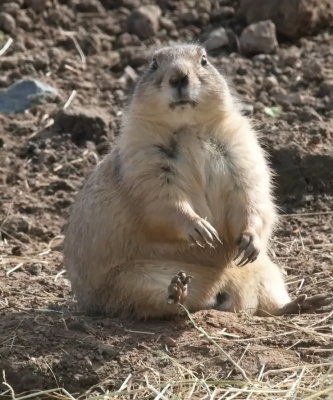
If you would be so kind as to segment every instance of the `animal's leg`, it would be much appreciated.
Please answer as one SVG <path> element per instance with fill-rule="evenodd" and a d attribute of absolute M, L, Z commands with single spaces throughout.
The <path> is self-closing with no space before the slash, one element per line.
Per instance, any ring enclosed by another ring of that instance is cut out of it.
<path fill-rule="evenodd" d="M 217 291 L 217 286 L 222 272 L 217 268 L 174 262 L 169 262 L 154 260 L 141 260 L 120 267 L 107 276 L 103 287 L 98 290 L 95 297 L 97 302 L 102 302 L 102 307 L 105 313 L 128 315 L 137 318 L 162 317 L 179 314 L 180 308 L 176 303 L 180 302 L 191 311 L 212 308 L 214 304 Z M 192 277 L 189 283 L 189 276 Z"/>
<path fill-rule="evenodd" d="M 309 297 L 302 295 L 292 301 L 288 294 L 281 269 L 266 256 L 260 256 L 256 261 L 243 267 L 227 268 L 221 279 L 220 304 L 216 307 L 221 310 L 238 312 L 244 310 L 251 314 L 264 315 L 277 315 L 290 314 L 304 312 L 312 312 L 320 309 L 333 303 L 333 296 L 326 294 L 319 294 L 315 296 Z"/>
<path fill-rule="evenodd" d="M 220 303 L 216 307 L 221 310 L 234 312 L 245 311 L 251 314 L 273 314 L 285 304 L 290 301 L 284 282 L 280 268 L 276 265 L 266 256 L 260 255 L 257 260 L 252 263 L 242 267 L 233 266 L 225 270 L 220 282 Z"/>
<path fill-rule="evenodd" d="M 275 314 L 278 315 L 290 314 L 309 313 L 319 311 L 325 308 L 330 305 L 332 310 L 333 296 L 328 294 L 318 294 L 313 296 L 307 297 L 307 294 L 302 294 L 295 299 L 284 305 L 284 306 L 277 310 Z"/>

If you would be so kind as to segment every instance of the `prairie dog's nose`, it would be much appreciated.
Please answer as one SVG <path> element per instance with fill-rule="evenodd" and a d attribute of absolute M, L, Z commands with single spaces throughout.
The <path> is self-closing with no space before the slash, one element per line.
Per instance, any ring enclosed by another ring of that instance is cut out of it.
<path fill-rule="evenodd" d="M 186 71 L 180 69 L 176 69 L 178 70 L 173 71 L 169 79 L 169 83 L 171 87 L 178 88 L 186 87 L 189 83 L 189 79 L 188 74 Z"/>

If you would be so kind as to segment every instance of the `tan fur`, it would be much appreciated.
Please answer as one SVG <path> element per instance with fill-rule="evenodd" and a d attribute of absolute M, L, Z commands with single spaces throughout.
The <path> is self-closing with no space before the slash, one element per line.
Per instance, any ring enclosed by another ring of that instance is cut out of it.
<path fill-rule="evenodd" d="M 280 270 L 267 256 L 268 243 L 276 220 L 276 213 L 271 194 L 270 172 L 256 134 L 247 118 L 242 115 L 223 77 L 211 64 L 201 66 L 204 49 L 195 45 L 183 45 L 159 50 L 155 55 L 159 69 L 147 71 L 139 83 L 124 117 L 122 132 L 113 149 L 93 172 L 74 205 L 65 240 L 65 261 L 73 289 L 81 309 L 87 311 L 129 315 L 139 318 L 168 316 L 179 312 L 178 306 L 167 304 L 168 286 L 173 275 L 182 270 L 193 277 L 188 287 L 188 294 L 183 303 L 192 311 L 213 307 L 228 311 L 246 310 L 251 313 L 275 313 L 290 301 Z M 244 233 L 252 235 L 254 248 L 260 250 L 257 260 L 242 267 L 237 267 L 232 260 L 238 250 L 238 243 Z M 184 74 L 189 78 L 188 96 L 196 105 L 170 106 L 174 95 L 169 82 L 178 74 Z M 214 248 L 200 243 L 200 234 L 195 243 L 190 237 L 197 234 L 198 230 L 209 236 L 216 231 L 223 244 L 213 241 Z M 224 293 L 224 299 L 219 305 L 216 300 L 218 293 Z"/>

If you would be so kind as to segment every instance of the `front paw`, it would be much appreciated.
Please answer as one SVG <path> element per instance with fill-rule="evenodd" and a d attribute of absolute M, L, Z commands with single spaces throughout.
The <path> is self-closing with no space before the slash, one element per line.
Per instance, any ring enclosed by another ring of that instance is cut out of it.
<path fill-rule="evenodd" d="M 243 266 L 256 260 L 259 254 L 260 250 L 260 239 L 254 234 L 248 232 L 244 232 L 236 242 L 236 245 L 238 249 L 237 253 L 234 259 L 239 261 L 236 262 L 237 266 Z"/>
<path fill-rule="evenodd" d="M 185 228 L 187 240 L 200 247 L 204 247 L 208 245 L 210 247 L 215 248 L 219 242 L 220 245 L 222 242 L 219 237 L 218 233 L 212 225 L 206 220 L 202 218 L 198 217 L 186 223 Z"/>

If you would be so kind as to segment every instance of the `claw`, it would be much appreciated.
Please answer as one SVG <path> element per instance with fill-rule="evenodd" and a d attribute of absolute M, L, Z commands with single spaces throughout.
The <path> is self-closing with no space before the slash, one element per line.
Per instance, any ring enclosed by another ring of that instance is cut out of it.
<path fill-rule="evenodd" d="M 243 266 L 256 260 L 259 254 L 259 251 L 256 246 L 254 242 L 254 238 L 255 239 L 253 235 L 249 233 L 243 233 L 240 238 L 236 241 L 236 245 L 238 246 L 238 251 L 235 257 L 234 258 L 234 262 L 235 260 L 237 266 Z M 241 258 L 238 262 L 237 261 L 238 258 Z"/>
<path fill-rule="evenodd" d="M 257 251 L 256 251 L 252 257 L 250 258 L 249 263 L 250 263 L 254 262 L 257 258 L 259 254 Z"/>
<path fill-rule="evenodd" d="M 240 267 L 244 266 L 249 263 L 249 258 L 247 257 L 243 257 L 243 258 L 237 265 Z"/>
<path fill-rule="evenodd" d="M 208 241 L 207 240 L 200 231 L 199 229 L 195 228 L 195 232 L 197 232 L 197 233 L 201 238 L 204 244 L 203 243 L 203 248 L 205 244 L 208 244 Z"/>
<path fill-rule="evenodd" d="M 219 237 L 217 232 L 215 233 L 214 231 L 213 235 L 216 241 L 222 245 L 223 243 L 221 239 Z"/>
<path fill-rule="evenodd" d="M 239 258 L 243 251 L 241 248 L 239 248 L 237 254 L 234 258 L 235 261 L 238 257 Z"/>
<path fill-rule="evenodd" d="M 237 264 L 239 266 L 245 265 L 246 264 L 246 260 L 249 258 L 247 256 L 244 251 L 243 258 L 242 256 L 241 260 L 238 261 Z M 245 261 L 245 264 L 244 263 Z"/>
<path fill-rule="evenodd" d="M 190 238 L 192 243 L 202 248 L 206 247 L 205 246 L 195 239 L 194 238 L 192 235 L 189 235 Z"/>
<path fill-rule="evenodd" d="M 220 238 L 219 237 L 218 233 L 209 223 L 205 218 L 204 221 L 207 225 L 206 227 L 204 223 L 204 227 L 211 237 L 211 239 L 215 240 L 221 244 L 223 244 Z"/>

